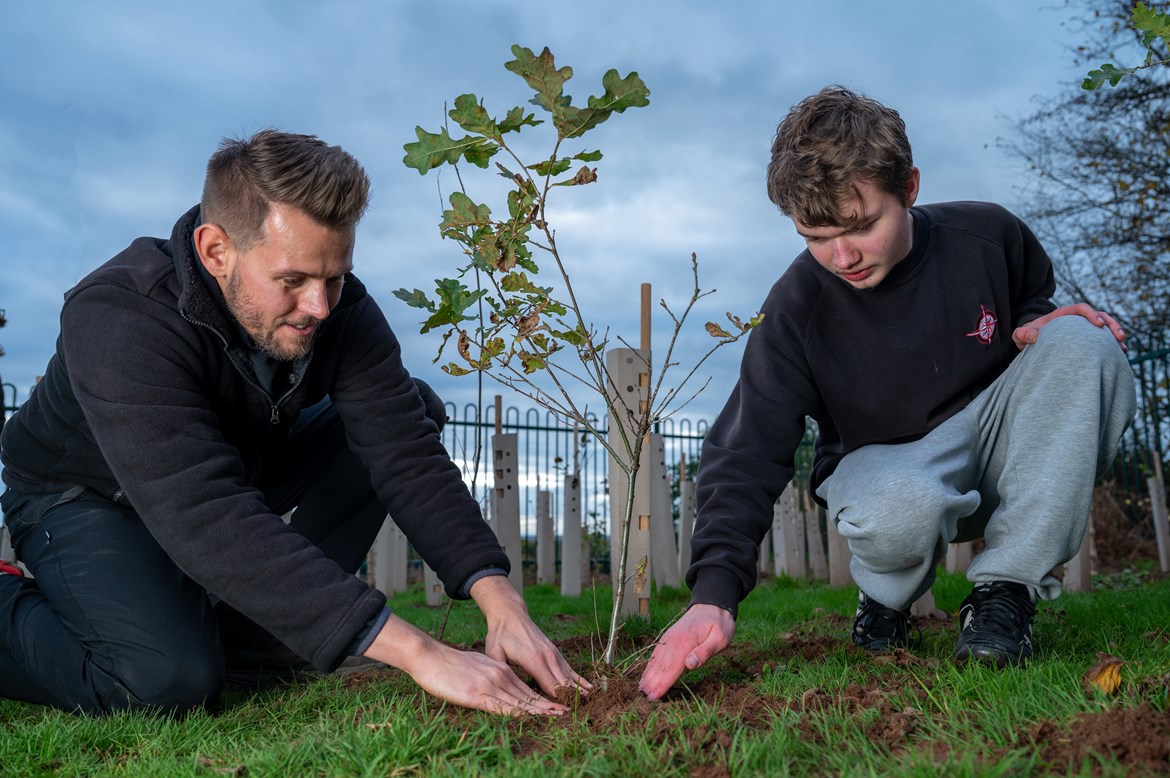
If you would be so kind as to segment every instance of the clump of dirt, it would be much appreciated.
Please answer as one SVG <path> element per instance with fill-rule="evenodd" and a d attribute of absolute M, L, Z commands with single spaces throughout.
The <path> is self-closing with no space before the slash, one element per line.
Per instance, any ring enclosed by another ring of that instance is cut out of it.
<path fill-rule="evenodd" d="M 1157 711 L 1145 702 L 1134 708 L 1119 708 L 1079 716 L 1066 726 L 1049 721 L 1042 722 L 1032 728 L 1028 737 L 1055 774 L 1079 772 L 1088 767 L 1094 775 L 1100 775 L 1095 755 L 1105 756 L 1122 764 L 1129 775 L 1162 775 L 1170 773 L 1170 711 Z"/>
<path fill-rule="evenodd" d="M 519 717 L 508 723 L 512 753 L 519 758 L 546 753 L 568 737 L 592 740 L 636 731 L 666 753 L 673 767 L 685 769 L 690 776 L 730 776 L 728 760 L 735 733 L 744 730 L 770 731 L 785 712 L 794 711 L 801 715 L 783 717 L 806 741 L 832 749 L 822 721 L 825 715 L 871 718 L 867 731 L 869 740 L 896 755 L 910 749 L 930 752 L 941 766 L 951 760 L 959 744 L 922 741 L 931 690 L 930 673 L 910 672 L 901 684 L 889 672 L 875 673 L 872 681 L 835 690 L 808 688 L 798 697 L 783 699 L 761 695 L 756 687 L 760 677 L 795 662 L 815 663 L 841 651 L 848 637 L 810 631 L 781 634 L 766 647 L 734 644 L 700 670 L 697 679 L 678 684 L 659 701 L 649 702 L 638 687 L 653 636 L 621 637 L 619 655 L 641 659 L 620 668 L 607 668 L 598 661 L 603 645 L 597 635 L 582 635 L 554 641 L 573 667 L 582 668 L 595 687 L 590 695 L 565 694 L 560 699 L 570 710 L 561 717 Z M 1155 710 L 1145 701 L 1139 706 L 1085 714 L 1069 722 L 1042 721 L 1021 732 L 1021 742 L 1035 752 L 1041 765 L 1037 775 L 1102 774 L 1097 761 L 1103 757 L 1133 775 L 1170 774 L 1170 711 Z M 864 654 L 866 662 L 911 670 L 936 665 L 940 660 L 920 657 L 909 651 L 897 650 L 887 654 Z M 397 672 L 381 669 L 350 674 L 343 681 L 347 689 L 360 690 Z M 1143 680 L 1138 698 L 1163 696 L 1170 687 L 1170 674 Z M 442 715 L 460 727 L 472 727 L 477 713 L 447 705 Z M 953 618 L 917 621 L 921 629 L 953 628 Z M 1170 633 L 1160 631 L 1146 636 L 1151 641 L 1170 639 Z"/>

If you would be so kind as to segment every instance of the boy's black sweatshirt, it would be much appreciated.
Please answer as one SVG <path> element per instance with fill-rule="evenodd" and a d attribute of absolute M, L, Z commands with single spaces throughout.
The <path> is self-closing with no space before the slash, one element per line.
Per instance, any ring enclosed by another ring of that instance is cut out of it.
<path fill-rule="evenodd" d="M 1051 261 L 1027 225 L 1001 207 L 988 203 L 958 202 L 912 207 L 915 229 L 912 251 L 874 289 L 858 290 L 819 265 L 808 251 L 802 252 L 772 288 L 761 309 L 765 319 L 748 337 L 738 382 L 703 443 L 697 487 L 698 512 L 687 579 L 693 602 L 715 604 L 734 613 L 755 584 L 758 547 L 773 521 L 773 504 L 794 475 L 794 456 L 805 432 L 806 416 L 815 420 L 819 430 L 810 485 L 814 493 L 845 454 L 868 444 L 917 440 L 963 408 L 1002 373 L 1019 351 L 1011 339 L 1012 329 L 1052 311 L 1055 286 Z"/>

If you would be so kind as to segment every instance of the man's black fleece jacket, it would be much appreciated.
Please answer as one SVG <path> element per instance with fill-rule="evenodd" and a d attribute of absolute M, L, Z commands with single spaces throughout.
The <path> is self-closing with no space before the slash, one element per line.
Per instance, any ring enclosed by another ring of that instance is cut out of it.
<path fill-rule="evenodd" d="M 350 446 L 369 470 L 378 496 L 453 597 L 467 577 L 489 566 L 508 570 L 507 559 L 449 457 L 400 358 L 400 346 L 375 301 L 355 277 L 347 275 L 339 303 L 322 326 L 310 356 L 296 363 L 293 388 L 281 397 L 270 397 L 255 379 L 237 328 L 225 320 L 198 274 L 191 236 L 200 214 L 197 206 L 179 220 L 169 241 L 141 237 L 66 293 L 56 352 L 30 398 L 2 430 L 3 479 L 12 489 L 55 493 L 79 484 L 132 506 L 167 553 L 190 578 L 262 626 L 324 672 L 336 667 L 357 635 L 383 609 L 386 597 L 346 572 L 269 509 L 255 484 L 278 453 L 300 411 L 328 396 L 343 420 Z"/>
<path fill-rule="evenodd" d="M 698 516 L 692 542 L 692 564 L 685 577 L 695 603 L 715 604 L 734 613 L 755 584 L 758 547 L 773 520 L 773 504 L 794 475 L 794 458 L 810 416 L 819 425 L 810 484 L 813 494 L 846 454 L 868 444 L 908 442 L 922 437 L 963 408 L 1004 371 L 1019 351 L 1011 339 L 1013 329 L 1053 310 L 1054 278 L 1050 259 L 1027 226 L 998 205 L 964 202 L 912 207 L 915 226 L 912 251 L 873 289 L 857 290 L 818 264 L 808 251 L 802 253 L 774 285 L 761 309 L 765 319 L 749 336 L 737 385 L 704 441 L 697 483 Z"/>

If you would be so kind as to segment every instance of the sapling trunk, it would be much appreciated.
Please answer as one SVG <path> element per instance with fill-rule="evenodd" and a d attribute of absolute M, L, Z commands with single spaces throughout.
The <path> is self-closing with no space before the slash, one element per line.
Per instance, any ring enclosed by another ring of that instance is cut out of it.
<path fill-rule="evenodd" d="M 627 578 L 626 574 L 628 558 L 630 530 L 632 520 L 636 482 L 639 468 L 643 436 L 638 436 L 635 441 L 631 466 L 626 470 L 627 480 L 626 501 L 621 523 L 620 544 L 612 613 L 606 647 L 603 656 L 603 662 L 612 668 L 615 662 L 617 635 L 620 625 L 622 605 L 624 601 Z"/>

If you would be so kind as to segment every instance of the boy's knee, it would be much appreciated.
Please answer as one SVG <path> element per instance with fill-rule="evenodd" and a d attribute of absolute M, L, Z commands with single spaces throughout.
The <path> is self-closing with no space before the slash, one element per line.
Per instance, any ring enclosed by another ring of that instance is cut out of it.
<path fill-rule="evenodd" d="M 1049 322 L 1042 329 L 1037 345 L 1043 344 L 1045 351 L 1052 356 L 1046 363 L 1053 369 L 1075 370 L 1075 376 L 1083 379 L 1099 378 L 1100 384 L 1095 380 L 1082 382 L 1086 389 L 1097 386 L 1107 394 L 1118 395 L 1117 401 L 1125 403 L 1128 395 L 1132 395 L 1133 375 L 1127 357 L 1111 330 L 1106 327 L 1098 327 L 1080 316 L 1063 316 Z"/>
<path fill-rule="evenodd" d="M 926 562 L 935 558 L 940 541 L 937 531 L 909 534 L 878 530 L 863 538 L 847 538 L 849 547 L 854 558 L 864 563 L 867 569 L 880 574 L 903 571 L 921 567 Z"/>
<path fill-rule="evenodd" d="M 921 472 L 906 473 L 905 477 L 871 481 L 864 490 L 855 491 L 848 502 L 842 505 L 837 515 L 843 520 L 856 524 L 863 524 L 876 530 L 885 529 L 909 536 L 934 535 L 942 517 L 952 510 L 952 504 L 957 496 L 954 491 L 938 480 Z"/>
<path fill-rule="evenodd" d="M 1079 315 L 1068 315 L 1053 319 L 1042 327 L 1036 345 L 1042 345 L 1046 349 L 1057 349 L 1068 354 L 1071 359 L 1107 360 L 1113 362 L 1124 362 L 1124 355 L 1111 330 L 1106 327 L 1099 327 Z"/>

